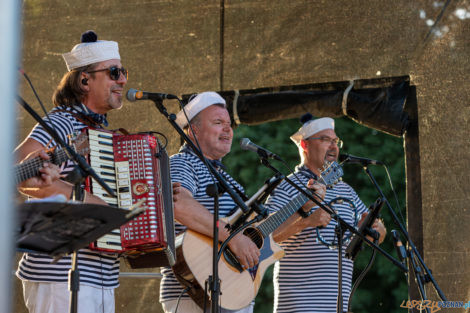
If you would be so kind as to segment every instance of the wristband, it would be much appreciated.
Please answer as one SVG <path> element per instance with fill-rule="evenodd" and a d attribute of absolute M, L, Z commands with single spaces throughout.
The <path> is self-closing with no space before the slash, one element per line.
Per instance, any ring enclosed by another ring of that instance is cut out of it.
<path fill-rule="evenodd" d="M 303 218 L 306 218 L 310 216 L 315 210 L 319 208 L 319 206 L 313 206 L 310 210 L 309 212 L 305 212 L 302 208 L 302 207 L 297 211 L 299 215 Z"/>
<path fill-rule="evenodd" d="M 312 213 L 313 212 L 312 209 L 310 211 L 306 212 L 302 209 L 302 206 L 297 212 L 302 218 L 306 218 L 310 216 Z"/>

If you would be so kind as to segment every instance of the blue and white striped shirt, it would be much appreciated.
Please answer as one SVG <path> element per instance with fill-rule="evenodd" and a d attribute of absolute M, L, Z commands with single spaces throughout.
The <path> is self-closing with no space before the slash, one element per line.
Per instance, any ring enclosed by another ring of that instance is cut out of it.
<path fill-rule="evenodd" d="M 302 312 L 317 313 L 336 312 L 338 268 L 338 256 L 337 249 L 331 249 L 317 240 L 317 234 L 314 228 L 309 227 L 285 240 L 281 245 L 285 251 L 285 256 L 275 264 L 273 277 L 275 292 L 274 313 Z M 332 189 L 328 189 L 324 201 L 327 203 L 337 197 L 343 197 L 351 200 L 357 208 L 357 216 L 360 217 L 367 209 L 352 188 L 344 182 L 339 182 Z M 267 200 L 266 205 L 272 213 L 277 211 L 297 195 L 298 191 L 284 180 Z M 346 310 L 351 287 L 353 264 L 351 260 L 343 258 L 343 306 Z M 333 207 L 346 222 L 353 226 L 356 214 L 347 202 L 334 204 Z M 320 234 L 326 242 L 331 242 L 335 237 L 335 229 L 336 223 L 333 219 L 326 228 L 320 229 Z M 298 166 L 295 171 L 301 181 L 300 185 L 305 186 L 313 174 L 304 166 Z M 294 175 L 289 175 L 290 179 L 299 184 Z M 343 257 L 347 246 L 343 244 Z"/>
<path fill-rule="evenodd" d="M 171 156 L 170 161 L 171 176 L 172 182 L 178 182 L 192 193 L 193 197 L 213 214 L 214 203 L 213 198 L 208 196 L 206 193 L 207 186 L 214 183 L 211 174 L 205 165 L 192 151 L 187 148 L 182 148 L 178 154 Z M 160 286 L 160 302 L 176 300 L 183 290 L 182 286 L 176 279 L 170 267 L 165 267 L 160 269 L 163 276 Z M 219 197 L 219 217 L 226 217 L 235 206 L 235 203 L 227 192 L 226 192 Z M 229 184 L 236 186 L 239 190 L 243 192 L 243 187 L 239 184 L 222 169 L 219 168 L 219 172 L 228 180 Z M 182 224 L 175 223 L 175 232 L 178 233 L 186 230 Z M 181 297 L 189 300 L 189 295 L 185 294 Z"/>
<path fill-rule="evenodd" d="M 103 253 L 86 249 L 80 249 L 78 255 L 78 268 L 80 271 L 80 283 L 86 285 L 109 289 L 118 287 L 119 261 L 117 254 Z M 71 267 L 71 256 L 62 257 L 57 263 L 52 264 L 53 259 L 46 255 L 42 254 L 25 253 L 20 261 L 16 274 L 19 279 L 23 280 L 41 282 L 55 282 L 68 283 L 68 272 Z M 61 106 L 53 109 L 49 114 L 50 120 L 46 118 L 44 119 L 49 125 L 52 123 L 58 134 L 64 142 L 68 142 L 67 136 L 86 127 L 87 126 L 76 119 L 70 112 L 78 113 L 78 111 L 69 107 Z M 45 131 L 41 125 L 37 124 L 28 136 L 47 147 L 55 146 L 54 140 L 51 141 L 51 136 Z M 74 166 L 73 162 L 69 160 L 61 168 L 61 173 L 66 174 L 72 170 Z M 64 110 L 68 112 L 58 112 L 58 110 Z"/>

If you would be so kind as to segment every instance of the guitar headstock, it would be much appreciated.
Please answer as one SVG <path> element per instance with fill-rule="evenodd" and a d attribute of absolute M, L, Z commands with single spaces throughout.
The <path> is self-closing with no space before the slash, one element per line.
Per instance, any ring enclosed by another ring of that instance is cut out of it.
<path fill-rule="evenodd" d="M 321 174 L 318 180 L 318 182 L 324 184 L 327 188 L 331 188 L 340 180 L 344 173 L 342 167 L 335 161 L 330 162 L 326 161 L 322 169 Z"/>

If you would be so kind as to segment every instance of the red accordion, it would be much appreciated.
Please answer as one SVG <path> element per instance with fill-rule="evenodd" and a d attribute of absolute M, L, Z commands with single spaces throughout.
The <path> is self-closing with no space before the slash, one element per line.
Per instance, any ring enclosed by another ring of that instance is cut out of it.
<path fill-rule="evenodd" d="M 89 148 L 88 160 L 90 165 L 116 193 L 116 198 L 109 196 L 95 180 L 88 178 L 86 184 L 86 190 L 101 198 L 110 205 L 122 208 L 128 208 L 142 199 L 147 208 L 145 212 L 126 224 L 90 244 L 90 248 L 96 250 L 123 253 L 125 257 L 134 258 L 148 252 L 154 256 L 153 266 L 160 266 L 173 265 L 175 261 L 175 241 L 172 190 L 169 169 L 169 159 L 167 153 L 158 140 L 152 133 L 144 133 L 124 135 L 104 130 L 88 128 L 84 130 Z"/>

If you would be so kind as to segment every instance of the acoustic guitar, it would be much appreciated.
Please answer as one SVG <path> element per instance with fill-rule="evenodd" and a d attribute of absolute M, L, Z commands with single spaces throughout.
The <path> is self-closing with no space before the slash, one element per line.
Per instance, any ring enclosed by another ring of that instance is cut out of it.
<path fill-rule="evenodd" d="M 272 239 L 272 232 L 277 228 L 309 200 L 304 194 L 300 193 L 278 211 L 253 227 L 249 227 L 243 232 L 256 243 L 260 250 L 259 264 L 247 270 L 243 270 L 239 262 L 227 247 L 219 262 L 218 267 L 221 293 L 220 298 L 222 309 L 237 310 L 245 307 L 251 303 L 257 294 L 265 272 L 269 266 L 284 256 L 284 250 Z M 212 254 L 213 242 L 212 238 L 188 229 L 176 237 L 176 262 L 172 269 L 179 282 L 184 286 L 189 288 L 188 294 L 202 309 L 204 305 L 204 290 L 205 282 L 212 273 Z M 336 161 L 326 164 L 318 181 L 329 187 L 335 184 L 344 173 L 341 167 Z M 206 304 L 210 306 L 210 300 Z"/>

